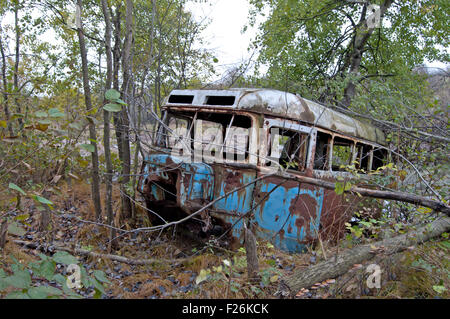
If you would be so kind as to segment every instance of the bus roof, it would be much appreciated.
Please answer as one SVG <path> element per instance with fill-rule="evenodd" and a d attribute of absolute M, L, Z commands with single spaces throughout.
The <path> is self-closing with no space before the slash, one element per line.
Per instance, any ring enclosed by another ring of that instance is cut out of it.
<path fill-rule="evenodd" d="M 224 108 L 227 109 L 234 109 L 296 120 L 329 130 L 374 142 L 385 146 L 385 137 L 383 132 L 379 129 L 370 124 L 329 108 L 320 104 L 303 98 L 298 95 L 273 89 L 254 89 L 240 88 L 238 89 L 214 90 L 173 90 L 170 95 L 166 98 L 164 106 L 168 108 L 176 106 L 210 109 Z"/>

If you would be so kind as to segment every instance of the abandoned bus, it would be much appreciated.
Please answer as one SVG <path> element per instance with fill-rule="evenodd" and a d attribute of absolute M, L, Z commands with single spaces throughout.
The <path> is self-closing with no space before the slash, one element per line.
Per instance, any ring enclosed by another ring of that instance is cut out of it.
<path fill-rule="evenodd" d="M 350 195 L 342 196 L 331 190 L 286 178 L 286 174 L 311 177 L 334 182 L 350 173 L 345 171 L 346 166 L 352 164 L 368 172 L 382 166 L 387 153 L 383 131 L 368 124 L 294 94 L 268 89 L 230 89 L 225 90 L 174 90 L 166 99 L 162 109 L 162 119 L 153 139 L 154 143 L 144 160 L 138 190 L 143 195 L 153 223 L 180 219 L 184 215 L 197 214 L 192 218 L 199 223 L 198 234 L 205 236 L 213 233 L 218 235 L 223 234 L 232 242 L 242 242 L 244 225 L 251 228 L 257 239 L 269 240 L 278 248 L 291 252 L 299 252 L 320 236 L 321 240 L 336 239 L 345 234 L 345 223 L 351 218 L 352 208 L 358 200 L 357 196 Z"/>

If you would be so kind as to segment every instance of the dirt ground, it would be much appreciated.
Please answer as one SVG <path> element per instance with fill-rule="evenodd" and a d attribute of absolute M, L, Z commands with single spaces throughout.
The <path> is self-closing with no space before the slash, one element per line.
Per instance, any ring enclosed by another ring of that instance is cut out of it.
<path fill-rule="evenodd" d="M 145 265 L 133 265 L 104 258 L 85 256 L 77 257 L 89 273 L 96 269 L 104 271 L 111 284 L 107 286 L 103 298 L 256 298 L 279 298 L 276 294 L 280 278 L 334 256 L 344 249 L 351 247 L 352 243 L 345 241 L 335 244 L 325 243 L 323 247 L 311 247 L 302 254 L 290 254 L 277 250 L 269 242 L 258 242 L 260 281 L 250 284 L 246 276 L 245 249 L 231 250 L 213 239 L 200 239 L 182 227 L 161 232 L 149 232 L 130 233 L 117 239 L 117 248 L 112 254 L 135 260 L 157 259 L 153 263 Z M 419 247 L 415 247 L 404 253 L 391 256 L 380 256 L 366 264 L 356 265 L 346 274 L 337 278 L 331 278 L 299 291 L 295 298 L 303 299 L 328 298 L 448 298 L 448 290 L 441 295 L 432 289 L 436 281 L 447 278 L 443 285 L 449 285 L 449 250 L 435 241 Z M 10 254 L 24 264 L 38 259 L 38 253 L 43 252 L 51 256 L 56 250 L 56 246 L 76 247 L 103 254 L 109 253 L 109 229 L 81 221 L 92 220 L 93 208 L 90 199 L 90 186 L 82 181 L 61 185 L 49 199 L 55 203 L 51 216 L 51 227 L 45 231 L 37 231 L 41 214 L 33 202 L 22 201 L 20 209 L 14 208 L 14 215 L 26 212 L 29 216 L 24 222 L 26 233 L 21 236 L 9 235 L 1 259 L 1 267 L 5 272 L 9 272 Z M 369 288 L 367 284 L 368 275 L 367 268 L 369 264 L 378 264 L 381 270 L 381 288 Z M 150 225 L 144 210 L 137 210 L 135 225 L 125 223 L 124 229 Z M 432 267 L 428 269 L 413 264 L 419 257 Z M 118 191 L 114 190 L 114 211 L 118 210 L 120 201 Z M 34 243 L 34 249 L 13 242 L 19 240 Z M 93 298 L 93 290 L 80 292 L 86 298 Z M 64 265 L 58 265 L 58 271 L 65 275 Z M 444 271 L 444 276 L 439 275 L 439 271 Z"/>

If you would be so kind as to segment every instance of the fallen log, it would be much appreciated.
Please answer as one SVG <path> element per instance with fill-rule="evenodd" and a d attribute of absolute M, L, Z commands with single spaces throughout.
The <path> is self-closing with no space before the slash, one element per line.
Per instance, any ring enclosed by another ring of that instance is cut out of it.
<path fill-rule="evenodd" d="M 359 246 L 345 251 L 340 254 L 325 261 L 305 269 L 298 270 L 291 275 L 280 281 L 278 289 L 278 294 L 285 297 L 289 296 L 293 297 L 300 289 L 309 287 L 318 282 L 337 277 L 344 274 L 355 265 L 371 259 L 376 255 L 382 252 L 387 253 L 396 253 L 406 249 L 408 247 L 422 243 L 440 235 L 444 232 L 450 231 L 450 217 L 442 216 L 431 223 L 421 227 L 418 230 L 409 232 L 405 234 L 374 243 Z"/>
<path fill-rule="evenodd" d="M 79 248 L 71 248 L 58 245 L 53 245 L 55 250 L 60 251 L 65 251 L 75 255 L 80 255 L 89 256 L 97 258 L 103 258 L 115 261 L 132 265 L 149 265 L 157 263 L 172 263 L 174 264 L 182 262 L 186 260 L 186 258 L 170 259 L 157 258 L 145 259 L 133 259 L 117 255 L 98 253 L 83 249 Z M 36 249 L 40 246 L 36 243 L 27 241 L 17 240 L 13 240 L 14 243 L 28 247 L 29 248 Z"/>

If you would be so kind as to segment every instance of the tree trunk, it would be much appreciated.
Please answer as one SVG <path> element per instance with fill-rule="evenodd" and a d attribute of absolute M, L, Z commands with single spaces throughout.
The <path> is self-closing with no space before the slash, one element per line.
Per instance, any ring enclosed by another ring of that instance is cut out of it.
<path fill-rule="evenodd" d="M 131 93 L 132 91 L 132 54 L 133 32 L 133 0 L 126 0 L 126 13 L 125 20 L 126 24 L 124 46 L 122 52 L 123 84 L 122 85 L 123 99 L 128 105 L 123 107 L 121 113 L 122 124 L 121 131 L 123 157 L 122 162 L 123 167 L 122 172 L 122 179 L 121 183 L 122 193 L 122 218 L 130 218 L 132 215 L 132 206 L 131 197 L 124 186 L 130 182 L 131 162 L 131 157 L 129 135 L 129 119 L 127 109 L 132 101 Z"/>
<path fill-rule="evenodd" d="M 18 23 L 18 0 L 17 2 L 16 0 L 14 9 L 15 25 L 16 42 L 15 45 L 15 59 L 13 79 L 14 94 L 15 94 L 14 100 L 16 107 L 16 111 L 17 113 L 21 113 L 21 109 L 18 97 L 19 92 L 18 77 L 20 58 L 20 31 Z M 22 118 L 19 117 L 18 120 L 20 128 L 18 129 L 20 130 L 22 129 L 23 123 Z"/>
<path fill-rule="evenodd" d="M 316 265 L 310 266 L 309 268 L 300 270 L 280 281 L 279 292 L 284 296 L 293 296 L 302 288 L 310 287 L 318 282 L 345 274 L 355 264 L 359 264 L 374 257 L 378 253 L 383 252 L 396 253 L 406 249 L 407 247 L 419 244 L 450 230 L 450 218 L 446 217 L 442 217 L 420 228 L 416 231 L 411 232 L 375 243 L 356 247 L 348 250 L 338 255 Z"/>
<path fill-rule="evenodd" d="M 89 133 L 91 145 L 93 146 L 94 150 L 91 154 L 92 162 L 92 170 L 91 174 L 92 180 L 92 197 L 94 204 L 95 214 L 95 218 L 99 219 L 101 215 L 100 189 L 99 184 L 99 166 L 96 134 L 95 125 L 90 115 L 87 118 L 89 125 Z M 89 113 L 92 109 L 92 105 L 89 81 L 87 54 L 85 43 L 81 16 L 82 4 L 82 0 L 77 0 L 77 27 L 79 42 L 82 65 L 83 86 L 84 88 L 85 102 L 86 108 Z"/>
<path fill-rule="evenodd" d="M 348 75 L 358 76 L 363 54 L 366 49 L 365 47 L 376 26 L 369 26 L 368 19 L 371 15 L 367 15 L 367 4 L 364 4 L 361 14 L 360 20 L 356 26 L 352 40 L 350 43 L 346 60 L 343 70 L 348 69 Z M 351 79 L 344 90 L 344 97 L 341 103 L 343 107 L 349 107 L 350 104 L 356 92 L 356 87 L 355 80 Z M 381 5 L 379 10 L 380 18 L 380 24 L 382 18 L 390 6 L 393 4 L 394 0 L 385 0 L 383 4 Z"/>
<path fill-rule="evenodd" d="M 7 233 L 8 223 L 6 219 L 4 219 L 0 226 L 0 249 L 3 249 L 5 246 L 7 237 Z"/>
<path fill-rule="evenodd" d="M 106 175 L 106 199 L 105 204 L 107 215 L 107 221 L 110 226 L 113 226 L 114 221 L 114 217 L 112 205 L 112 179 L 113 169 L 111 160 L 110 139 L 110 112 L 105 110 L 103 111 L 104 121 L 104 145 L 105 153 Z M 109 88 L 110 90 L 112 85 L 113 71 L 112 51 L 111 42 L 111 34 L 112 30 L 111 19 L 107 2 L 106 0 L 102 0 L 102 10 L 105 22 L 105 46 L 107 66 L 107 70 L 105 84 L 105 93 Z M 117 241 L 112 239 L 116 237 L 116 231 L 111 228 L 110 231 L 110 243 L 109 250 L 115 246 L 116 246 Z M 104 104 L 107 103 L 106 98 L 104 98 Z"/>
<path fill-rule="evenodd" d="M 119 3 L 116 9 L 116 13 L 113 18 L 114 30 L 114 37 L 113 60 L 113 88 L 118 91 L 120 91 L 119 86 L 119 78 L 118 78 L 120 67 L 120 49 L 121 43 L 120 39 L 121 27 L 121 15 L 120 11 L 121 7 Z M 115 132 L 119 156 L 119 160 L 123 158 L 121 130 L 122 125 L 120 113 L 115 112 L 113 113 Z"/>
<path fill-rule="evenodd" d="M 2 61 L 2 70 L 3 92 L 3 105 L 5 116 L 5 118 L 7 122 L 7 126 L 10 136 L 14 136 L 14 132 L 12 127 L 12 123 L 9 122 L 10 116 L 10 114 L 8 104 L 8 95 L 7 91 L 8 89 L 7 85 L 6 68 L 6 59 L 2 38 L 2 29 L 0 25 L 0 50 Z"/>

